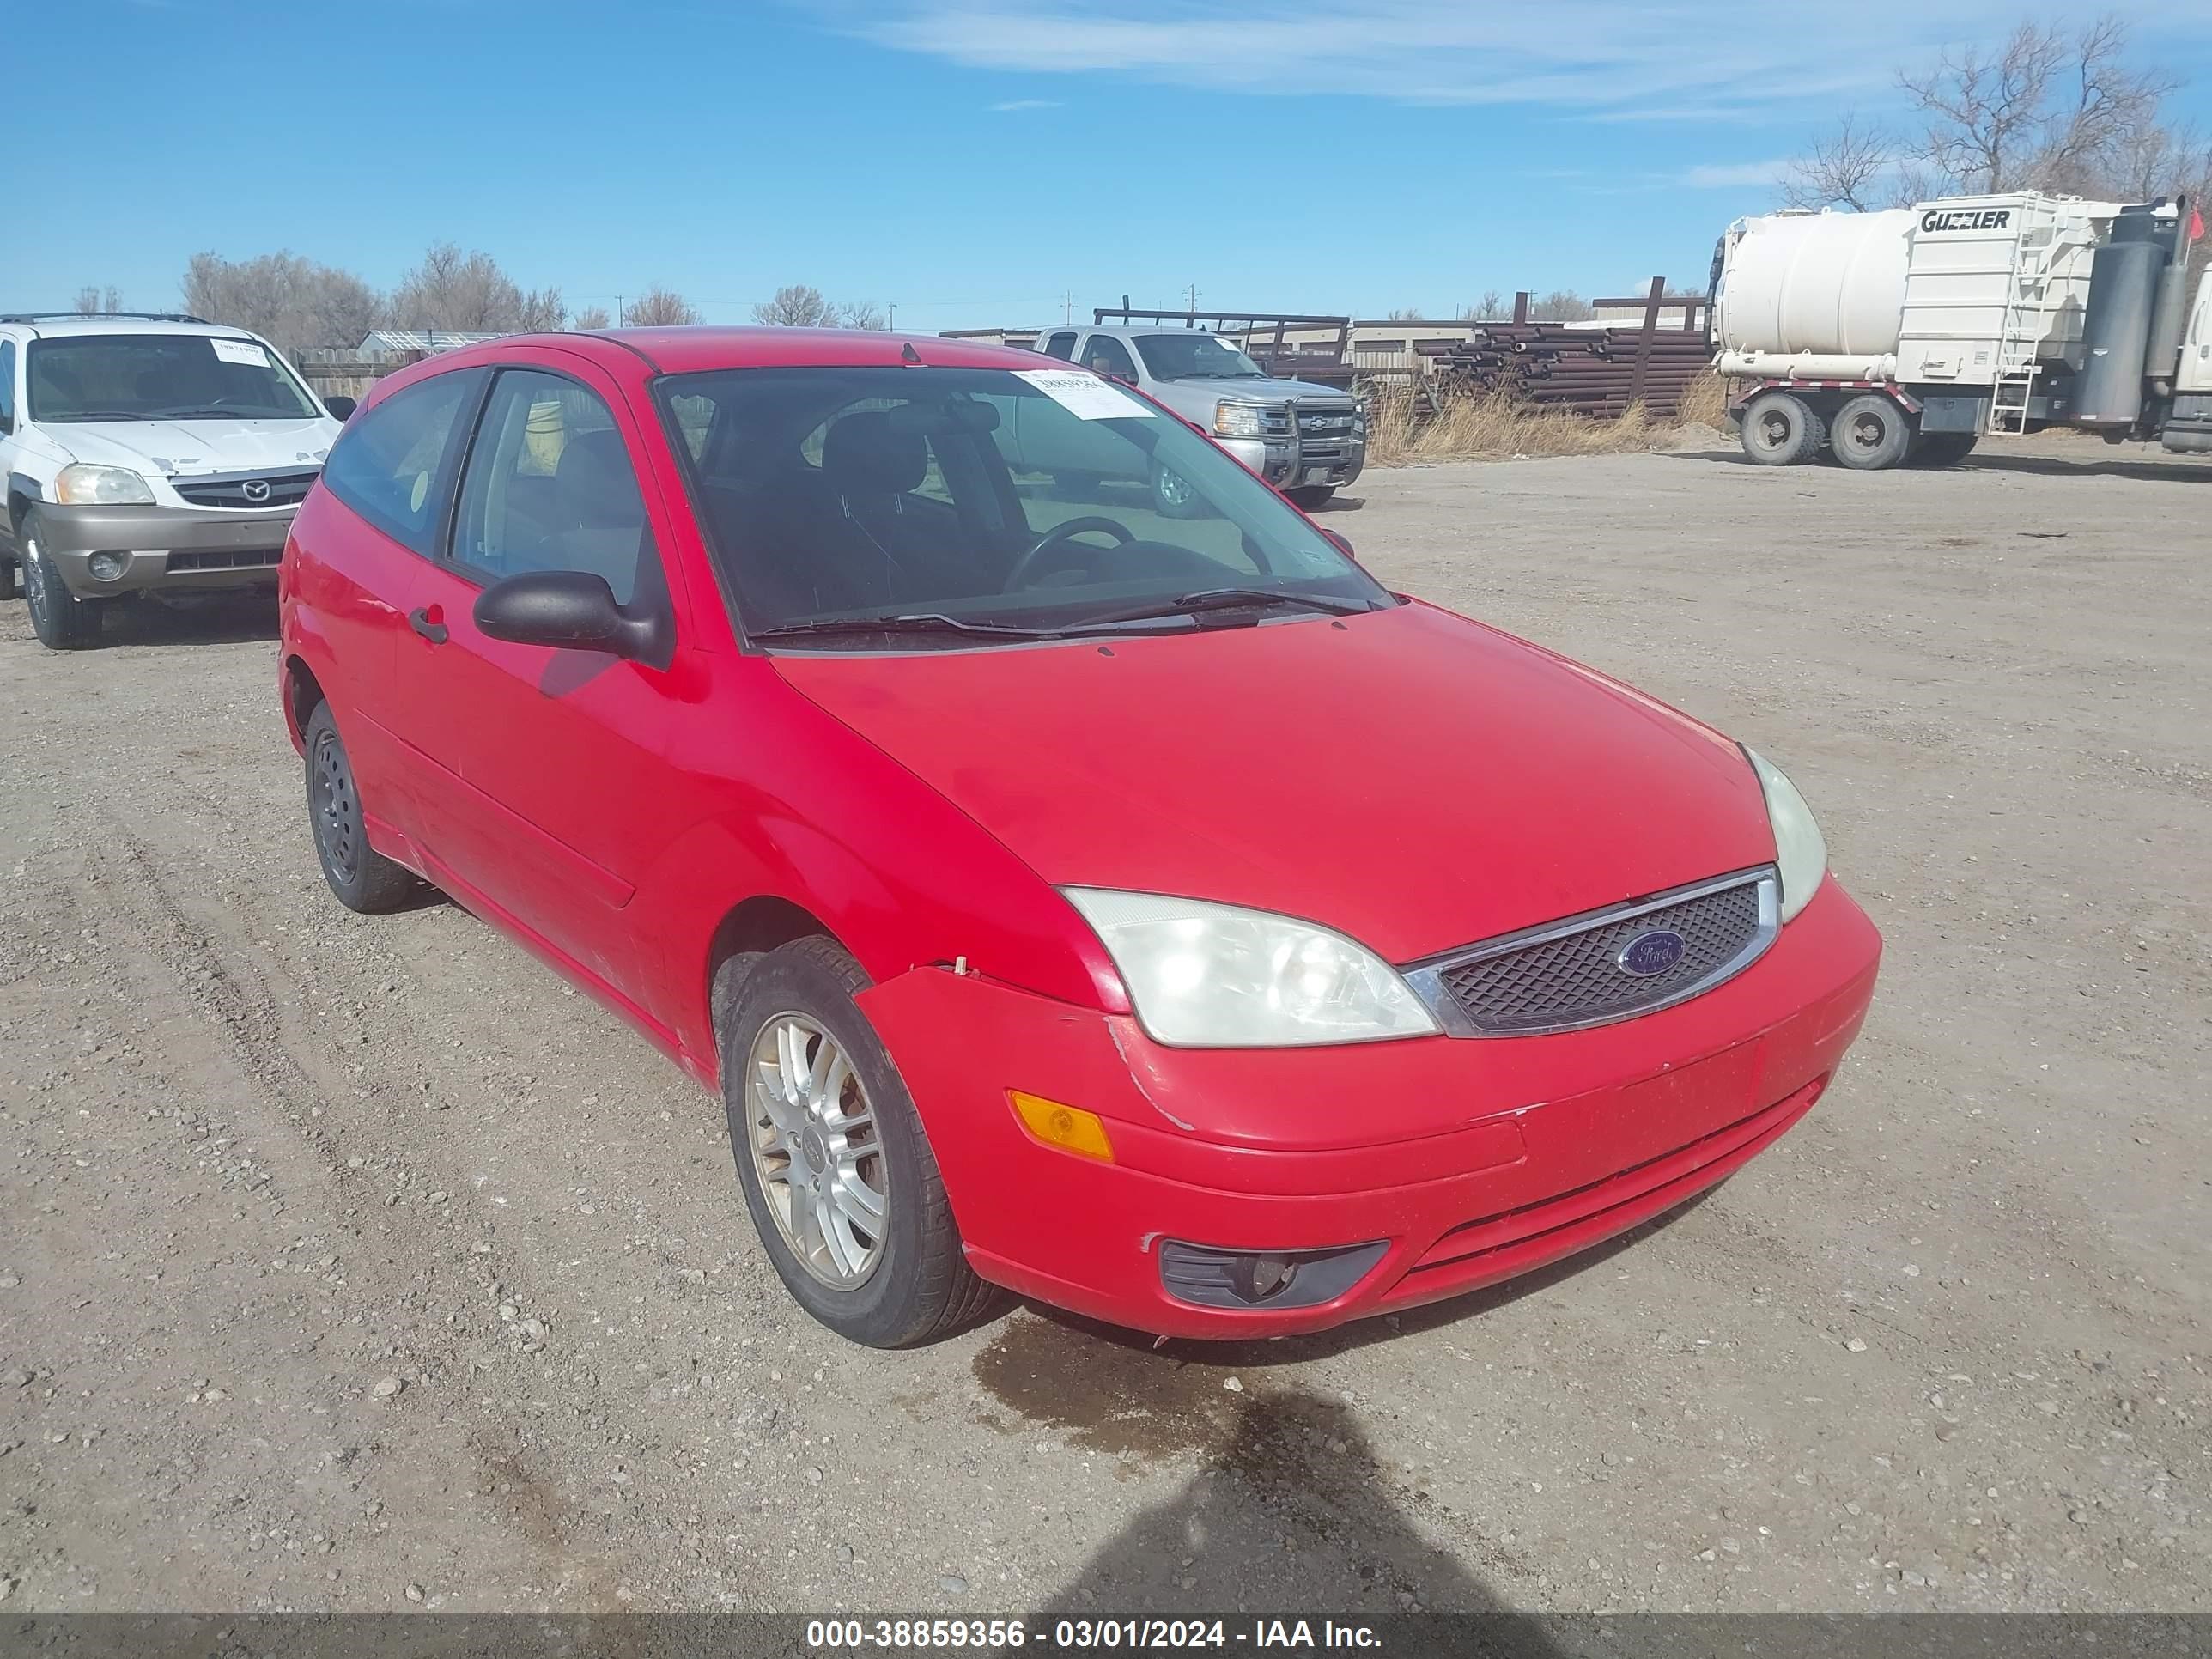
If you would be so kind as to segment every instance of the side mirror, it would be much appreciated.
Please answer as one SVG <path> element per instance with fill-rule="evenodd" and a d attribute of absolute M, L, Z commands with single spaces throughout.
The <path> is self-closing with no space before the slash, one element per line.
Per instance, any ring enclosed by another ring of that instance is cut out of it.
<path fill-rule="evenodd" d="M 358 407 L 357 400 L 340 393 L 323 399 L 327 413 L 342 422 L 349 420 Z"/>
<path fill-rule="evenodd" d="M 1347 557 L 1357 562 L 1357 556 L 1353 545 L 1348 538 L 1338 532 L 1326 528 L 1320 528 L 1320 533 L 1333 544 Z"/>
<path fill-rule="evenodd" d="M 635 660 L 656 660 L 662 657 L 664 621 L 659 615 L 633 615 L 617 604 L 605 579 L 594 574 L 572 571 L 526 572 L 496 582 L 478 594 L 472 612 L 476 625 L 484 635 L 509 642 L 602 653 Z"/>

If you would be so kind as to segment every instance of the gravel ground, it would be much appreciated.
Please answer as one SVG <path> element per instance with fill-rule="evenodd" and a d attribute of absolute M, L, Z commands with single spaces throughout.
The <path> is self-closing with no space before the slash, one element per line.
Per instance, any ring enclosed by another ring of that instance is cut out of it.
<path fill-rule="evenodd" d="M 143 608 L 101 652 L 56 657 L 32 642 L 21 602 L 0 607 L 0 1589 L 16 1609 L 1161 1608 L 2212 1609 L 2206 1079 L 2212 968 L 2212 611 L 2206 577 L 2212 471 L 2062 444 L 2004 450 L 1949 475 L 1753 469 L 1723 452 L 1407 470 L 1372 475 L 1328 515 L 1381 575 L 1613 671 L 1753 742 L 1788 767 L 1823 814 L 1837 867 L 1888 935 L 1887 974 L 1856 1059 L 1809 1120 L 1720 1193 L 1628 1239 L 1506 1290 L 1328 1336 L 1244 1349 L 1165 1348 L 1028 1309 L 928 1351 L 887 1357 L 839 1345 L 788 1304 L 746 1230 L 717 1103 L 517 949 L 450 904 L 370 921 L 343 914 L 321 887 L 276 708 L 266 607 Z"/>

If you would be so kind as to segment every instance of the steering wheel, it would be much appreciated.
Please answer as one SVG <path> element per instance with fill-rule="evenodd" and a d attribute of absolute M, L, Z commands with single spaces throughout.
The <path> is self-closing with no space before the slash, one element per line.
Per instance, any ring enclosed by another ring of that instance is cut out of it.
<path fill-rule="evenodd" d="M 1101 516 L 1087 515 L 1066 520 L 1044 532 L 1017 561 L 1007 574 L 1001 591 L 1012 592 L 1022 586 L 1047 553 L 1079 534 L 1093 532 L 1111 536 L 1118 545 L 1127 545 L 1138 538 L 1125 526 Z"/>

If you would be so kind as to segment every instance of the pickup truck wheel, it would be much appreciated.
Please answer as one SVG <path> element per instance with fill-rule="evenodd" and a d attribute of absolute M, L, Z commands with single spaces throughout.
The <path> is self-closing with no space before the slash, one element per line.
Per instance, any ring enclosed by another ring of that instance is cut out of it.
<path fill-rule="evenodd" d="M 23 568 L 26 599 L 34 633 L 42 644 L 54 650 L 78 649 L 96 644 L 101 633 L 102 602 L 83 600 L 70 593 L 49 557 L 42 551 L 42 526 L 36 511 L 27 514 L 18 529 L 17 539 Z"/>
<path fill-rule="evenodd" d="M 1740 416 L 1740 441 L 1746 455 L 1755 463 L 1769 465 L 1793 465 L 1810 461 L 1816 454 L 1826 434 L 1822 422 L 1803 399 L 1788 392 L 1769 391 L 1753 398 Z"/>
<path fill-rule="evenodd" d="M 1831 425 L 1830 445 L 1838 464 L 1856 470 L 1881 470 L 1895 466 L 1905 459 L 1914 436 L 1909 416 L 1893 399 L 1882 394 L 1867 393 L 1850 399 L 1840 409 Z"/>
<path fill-rule="evenodd" d="M 307 804 L 316 853 L 327 884 L 343 905 L 360 914 L 378 914 L 400 908 L 422 890 L 417 878 L 405 868 L 377 853 L 369 844 L 360 794 L 350 763 L 327 702 L 322 702 L 311 713 L 302 735 Z"/>
<path fill-rule="evenodd" d="M 1335 487 L 1302 486 L 1286 489 L 1283 492 L 1286 498 L 1301 510 L 1310 514 L 1317 510 L 1336 494 Z"/>
<path fill-rule="evenodd" d="M 1906 464 L 1917 468 L 1941 469 L 1954 465 L 1971 453 L 1977 445 L 1978 434 L 1972 433 L 1921 434 L 1912 443 Z"/>
<path fill-rule="evenodd" d="M 1154 507 L 1163 517 L 1181 520 L 1195 517 L 1202 509 L 1201 500 L 1188 482 L 1179 474 L 1156 461 L 1152 465 L 1151 483 Z"/>
<path fill-rule="evenodd" d="M 882 1349 L 915 1346 L 951 1333 L 997 1306 L 1002 1295 L 969 1268 L 937 1164 L 914 1103 L 890 1056 L 853 998 L 870 982 L 858 963 L 832 940 L 814 935 L 775 949 L 755 962 L 716 1020 L 724 1095 L 740 1190 L 772 1264 L 793 1297 L 822 1324 L 851 1341 Z"/>

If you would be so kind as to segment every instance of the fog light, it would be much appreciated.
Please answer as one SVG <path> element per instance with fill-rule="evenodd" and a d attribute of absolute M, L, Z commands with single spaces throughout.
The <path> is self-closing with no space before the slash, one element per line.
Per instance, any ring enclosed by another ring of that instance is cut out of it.
<path fill-rule="evenodd" d="M 1170 1240 L 1161 1242 L 1158 1252 L 1163 1290 L 1185 1304 L 1229 1309 L 1265 1306 L 1282 1308 L 1316 1306 L 1335 1299 L 1355 1286 L 1388 1254 L 1388 1241 L 1334 1249 L 1294 1251 L 1234 1251 Z"/>
<path fill-rule="evenodd" d="M 1017 1091 L 1009 1091 L 1009 1098 L 1022 1123 L 1033 1137 L 1048 1146 L 1075 1155 L 1108 1162 L 1114 1161 L 1113 1151 L 1103 1123 L 1096 1115 L 1072 1106 Z"/>
<path fill-rule="evenodd" d="M 124 551 L 104 550 L 93 553 L 88 562 L 88 573 L 95 580 L 105 582 L 117 580 L 124 574 L 130 563 L 131 555 Z"/>

